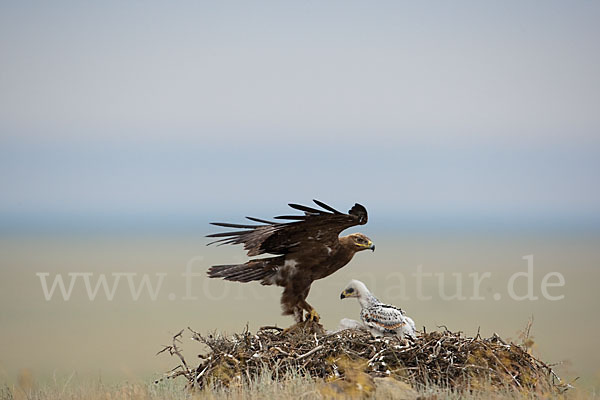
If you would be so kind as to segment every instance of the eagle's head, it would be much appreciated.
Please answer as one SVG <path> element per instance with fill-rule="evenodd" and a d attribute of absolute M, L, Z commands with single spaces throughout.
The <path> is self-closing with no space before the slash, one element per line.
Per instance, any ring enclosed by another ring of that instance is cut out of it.
<path fill-rule="evenodd" d="M 375 246 L 371 240 L 366 236 L 360 233 L 349 234 L 348 236 L 355 251 L 360 251 L 369 249 L 373 251 L 375 250 Z"/>
<path fill-rule="evenodd" d="M 340 297 L 342 299 L 351 297 L 355 297 L 359 298 L 369 293 L 367 287 L 363 282 L 356 280 L 352 280 L 347 286 L 341 294 Z"/>

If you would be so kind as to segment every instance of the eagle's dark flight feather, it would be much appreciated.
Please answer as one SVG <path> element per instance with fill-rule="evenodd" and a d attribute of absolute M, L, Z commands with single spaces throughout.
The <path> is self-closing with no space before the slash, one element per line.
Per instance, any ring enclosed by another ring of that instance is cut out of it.
<path fill-rule="evenodd" d="M 225 238 L 209 243 L 234 244 L 243 244 L 248 256 L 254 256 L 262 254 L 276 254 L 281 255 L 286 254 L 290 251 L 297 251 L 303 246 L 297 246 L 298 241 L 301 244 L 309 238 L 319 237 L 319 241 L 326 244 L 330 242 L 330 246 L 336 246 L 339 233 L 352 226 L 364 224 L 367 222 L 367 211 L 362 205 L 355 204 L 348 214 L 343 214 L 322 202 L 314 200 L 316 204 L 322 207 L 325 211 L 301 205 L 290 203 L 290 207 L 305 212 L 305 215 L 274 217 L 278 219 L 289 219 L 297 222 L 280 223 L 261 220 L 266 225 L 246 225 L 217 222 L 210 223 L 216 226 L 249 229 L 245 230 L 217 233 L 206 236 L 213 238 Z M 252 220 L 259 220 L 253 217 L 246 217 Z"/>

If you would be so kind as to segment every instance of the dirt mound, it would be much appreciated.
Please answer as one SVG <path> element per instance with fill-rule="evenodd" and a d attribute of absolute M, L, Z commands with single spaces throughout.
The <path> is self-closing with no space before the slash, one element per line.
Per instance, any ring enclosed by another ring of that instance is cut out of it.
<path fill-rule="evenodd" d="M 567 387 L 548 365 L 534 357 L 522 346 L 512 343 L 507 343 L 495 335 L 489 338 L 467 337 L 447 330 L 420 334 L 415 340 L 406 339 L 402 340 L 395 337 L 377 338 L 362 330 L 346 330 L 327 334 L 320 325 L 313 323 L 294 325 L 286 330 L 275 327 L 263 327 L 253 334 L 247 330 L 234 336 L 212 335 L 205 336 L 188 328 L 187 333 L 194 340 L 206 345 L 207 352 L 199 355 L 200 363 L 194 366 L 189 366 L 178 346 L 185 331 L 175 335 L 172 346 L 166 346 L 162 351 L 178 357 L 181 363 L 167 374 L 167 378 L 184 377 L 188 382 L 190 388 L 202 388 L 208 385 L 237 385 L 268 372 L 276 380 L 288 373 L 300 373 L 324 379 L 324 383 L 356 381 L 365 389 L 377 378 L 392 378 L 415 386 L 437 385 L 457 390 L 472 390 L 491 386 L 547 393 L 563 392 Z"/>

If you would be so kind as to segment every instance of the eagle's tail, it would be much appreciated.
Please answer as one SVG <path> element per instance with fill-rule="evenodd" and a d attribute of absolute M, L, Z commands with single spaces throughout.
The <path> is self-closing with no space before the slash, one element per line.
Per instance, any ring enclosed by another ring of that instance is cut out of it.
<path fill-rule="evenodd" d="M 249 261 L 244 264 L 226 265 L 218 265 L 210 267 L 207 273 L 210 278 L 222 278 L 230 281 L 247 282 L 260 280 L 262 284 L 271 284 L 269 278 L 276 274 L 276 268 L 275 261 L 278 261 L 278 257 L 276 258 L 269 258 Z"/>

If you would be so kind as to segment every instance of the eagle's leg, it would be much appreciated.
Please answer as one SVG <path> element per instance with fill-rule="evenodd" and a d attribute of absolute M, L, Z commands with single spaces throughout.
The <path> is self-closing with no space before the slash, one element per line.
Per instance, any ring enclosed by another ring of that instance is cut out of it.
<path fill-rule="evenodd" d="M 303 322 L 303 309 L 299 307 L 295 307 L 297 308 L 294 308 L 294 318 L 297 324 Z"/>
<path fill-rule="evenodd" d="M 302 309 L 306 310 L 308 314 L 307 313 L 306 319 L 311 321 L 318 322 L 319 322 L 320 318 L 319 314 L 316 311 L 306 300 L 306 298 L 308 295 L 310 288 L 310 286 L 304 290 L 302 294 L 302 297 L 299 303 L 299 305 Z"/>
<path fill-rule="evenodd" d="M 281 302 L 284 315 L 293 315 L 297 324 L 304 321 L 304 311 L 308 312 L 307 313 L 306 319 L 317 322 L 319 321 L 320 317 L 311 305 L 306 302 L 306 298 L 310 290 L 310 283 L 303 282 L 298 285 L 299 282 L 295 281 L 296 286 L 286 286 L 282 295 Z"/>
<path fill-rule="evenodd" d="M 303 301 L 301 305 L 303 309 L 307 311 L 306 320 L 314 321 L 315 322 L 319 322 L 320 318 L 320 316 L 312 306 L 310 306 L 307 302 Z"/>
<path fill-rule="evenodd" d="M 296 323 L 300 323 L 304 321 L 303 320 L 304 309 L 300 304 L 302 300 L 298 295 L 298 291 L 290 286 L 286 286 L 282 295 L 281 302 L 283 311 L 283 315 L 293 315 Z"/>

